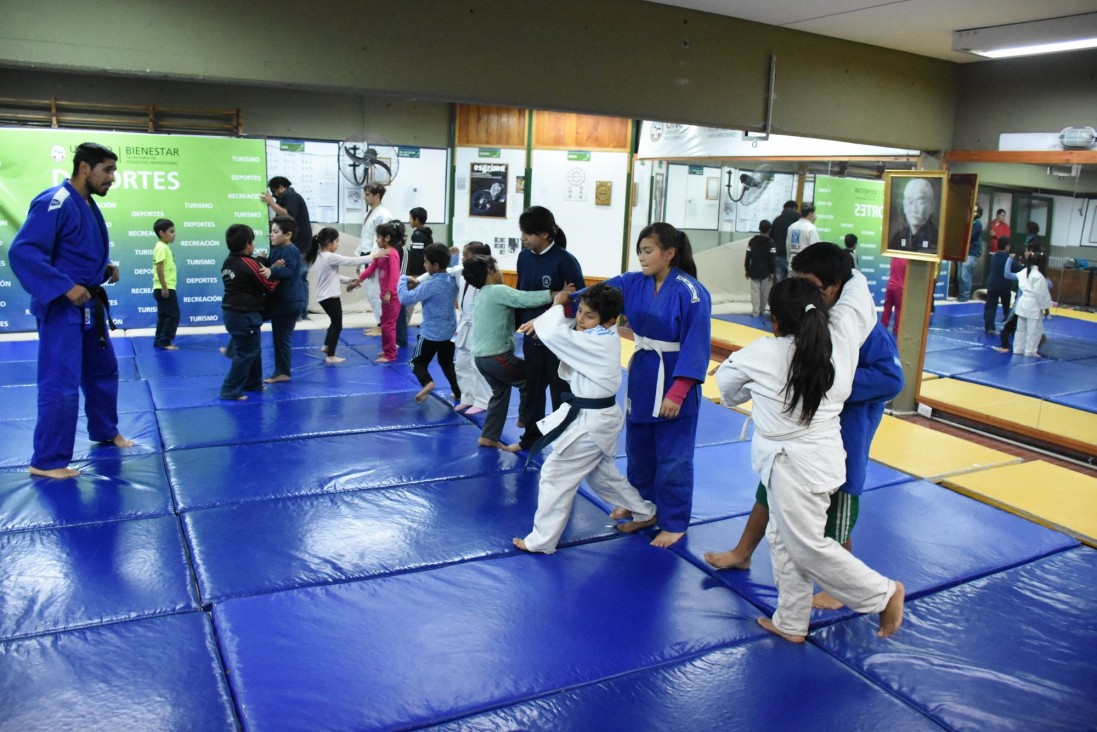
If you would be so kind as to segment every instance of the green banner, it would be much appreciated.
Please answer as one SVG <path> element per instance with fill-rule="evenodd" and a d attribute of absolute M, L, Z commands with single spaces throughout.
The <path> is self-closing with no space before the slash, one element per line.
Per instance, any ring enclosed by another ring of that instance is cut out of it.
<path fill-rule="evenodd" d="M 478 148 L 478 156 L 481 158 L 501 158 L 501 149 L 497 148 Z"/>
<path fill-rule="evenodd" d="M 29 298 L 7 266 L 8 246 L 25 219 L 30 202 L 42 192 L 61 183 L 72 174 L 72 153 L 81 142 L 92 141 L 108 146 L 120 156 L 115 181 L 105 197 L 95 198 L 106 220 L 111 240 L 111 258 L 121 264 L 121 281 L 107 288 L 116 324 L 125 328 L 154 327 L 156 320 L 152 251 L 157 239 L 151 228 L 158 218 L 169 218 L 176 226 L 176 239 L 172 247 L 177 269 L 182 326 L 220 323 L 223 286 L 219 271 L 227 252 L 223 234 L 232 223 L 245 223 L 256 229 L 256 249 L 268 248 L 267 207 L 259 198 L 266 185 L 264 140 L 86 131 L 0 128 L 0 332 L 34 330 L 37 324 L 29 312 Z"/>
<path fill-rule="evenodd" d="M 591 159 L 591 153 L 588 151 L 568 151 L 568 161 L 585 161 L 589 162 Z"/>

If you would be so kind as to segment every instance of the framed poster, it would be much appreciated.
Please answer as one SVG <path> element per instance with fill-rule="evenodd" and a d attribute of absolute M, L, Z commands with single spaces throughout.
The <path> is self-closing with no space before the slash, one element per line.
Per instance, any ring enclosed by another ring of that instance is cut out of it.
<path fill-rule="evenodd" d="M 944 260 L 962 262 L 966 260 L 969 248 L 978 188 L 978 176 L 974 174 L 949 174 L 946 195 L 944 223 L 941 231 L 940 258 Z"/>
<path fill-rule="evenodd" d="M 480 217 L 505 218 L 507 214 L 507 188 L 508 164 L 504 163 L 472 162 L 470 166 L 469 191 L 469 215 Z"/>
<path fill-rule="evenodd" d="M 933 261 L 940 261 L 939 241 L 940 227 L 946 213 L 945 195 L 947 173 L 943 171 L 885 171 L 885 211 L 883 226 L 882 253 L 886 255 Z"/>

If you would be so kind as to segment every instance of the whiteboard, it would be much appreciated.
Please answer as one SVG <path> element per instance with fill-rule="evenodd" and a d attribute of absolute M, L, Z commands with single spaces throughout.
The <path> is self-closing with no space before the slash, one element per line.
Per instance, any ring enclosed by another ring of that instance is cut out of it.
<path fill-rule="evenodd" d="M 305 199 L 312 222 L 333 223 L 338 220 L 339 202 L 339 176 L 337 168 L 338 144 L 333 142 L 286 140 L 266 140 L 266 151 L 268 179 L 275 176 L 283 176 L 290 180 L 294 189 Z"/>
<path fill-rule="evenodd" d="M 717 167 L 679 164 L 669 164 L 666 185 L 666 221 L 680 229 L 711 230 L 718 230 L 720 213 L 720 191 L 721 169 Z"/>

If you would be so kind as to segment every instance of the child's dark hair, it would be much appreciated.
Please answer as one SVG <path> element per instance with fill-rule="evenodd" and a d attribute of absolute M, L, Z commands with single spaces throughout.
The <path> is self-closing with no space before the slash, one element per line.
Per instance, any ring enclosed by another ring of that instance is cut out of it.
<path fill-rule="evenodd" d="M 390 221 L 376 227 L 376 234 L 382 238 L 389 240 L 389 245 L 395 248 L 401 248 L 405 242 L 405 228 L 402 222 L 396 221 Z"/>
<path fill-rule="evenodd" d="M 470 256 L 482 255 L 485 256 L 491 256 L 491 250 L 489 246 L 482 242 L 478 241 L 471 241 L 466 244 L 464 248 L 470 252 Z"/>
<path fill-rule="evenodd" d="M 759 222 L 759 230 L 760 234 L 767 234 L 772 230 L 772 225 L 770 221 L 764 219 Z"/>
<path fill-rule="evenodd" d="M 787 405 L 785 415 L 792 416 L 799 405 L 801 413 L 799 423 L 806 425 L 810 423 L 826 393 L 833 386 L 835 371 L 831 360 L 832 345 L 828 328 L 827 308 L 819 288 L 806 279 L 790 277 L 774 285 L 769 296 L 769 306 L 781 336 L 792 336 L 795 343 L 784 393 Z"/>
<path fill-rule="evenodd" d="M 1048 259 L 1047 255 L 1040 246 L 1030 246 L 1026 250 L 1032 253 L 1028 260 L 1026 270 L 1026 275 L 1030 275 L 1032 267 L 1036 267 L 1041 274 L 1046 278 L 1047 276 L 1047 269 Z"/>
<path fill-rule="evenodd" d="M 824 288 L 837 284 L 842 285 L 852 277 L 852 259 L 845 250 L 830 242 L 816 242 L 795 255 L 790 262 L 790 267 L 794 272 L 802 274 L 813 275 L 819 279 Z"/>
<path fill-rule="evenodd" d="M 409 220 L 415 220 L 425 224 L 427 221 L 428 213 L 423 207 L 414 207 L 409 212 Z"/>
<path fill-rule="evenodd" d="M 363 190 L 368 194 L 378 195 L 382 200 L 386 192 L 386 188 L 383 184 L 377 183 L 371 183 L 366 185 Z"/>
<path fill-rule="evenodd" d="M 153 224 L 153 230 L 157 237 L 160 237 L 161 233 L 165 232 L 176 225 L 170 220 L 165 218 L 160 218 Z"/>
<path fill-rule="evenodd" d="M 254 230 L 249 226 L 245 224 L 233 224 L 227 230 L 225 235 L 227 247 L 231 253 L 240 253 L 246 248 L 248 244 L 253 242 L 255 237 Z"/>
<path fill-rule="evenodd" d="M 291 239 L 297 236 L 299 229 L 297 222 L 293 217 L 280 215 L 275 217 L 269 222 L 272 226 L 276 224 L 284 234 L 288 235 Z"/>
<path fill-rule="evenodd" d="M 448 267 L 450 260 L 450 254 L 449 249 L 445 244 L 439 243 L 433 243 L 424 248 L 423 255 L 425 261 L 440 267 L 444 270 Z"/>
<path fill-rule="evenodd" d="M 315 262 L 321 249 L 339 239 L 340 233 L 335 229 L 331 227 L 324 227 L 317 233 L 311 239 L 306 250 L 303 255 L 305 262 L 311 265 Z"/>
<path fill-rule="evenodd" d="M 691 246 L 687 235 L 670 224 L 663 222 L 657 222 L 642 228 L 637 239 L 636 250 L 639 255 L 641 243 L 645 238 L 654 237 L 657 241 L 659 248 L 665 251 L 671 248 L 676 250 L 675 255 L 670 262 L 671 266 L 677 267 L 691 276 L 697 278 L 697 270 L 693 259 Z"/>
<path fill-rule="evenodd" d="M 856 235 L 851 233 L 845 235 L 844 239 L 844 243 L 847 248 L 852 248 L 856 246 L 858 242 L 858 239 Z"/>
<path fill-rule="evenodd" d="M 475 255 L 466 260 L 463 267 L 463 276 L 466 282 L 473 287 L 479 289 L 485 285 L 488 273 L 496 270 L 496 262 L 494 258 L 489 255 Z"/>
<path fill-rule="evenodd" d="M 806 218 L 815 212 L 816 206 L 808 204 L 803 206 L 800 212 L 802 218 Z"/>
<path fill-rule="evenodd" d="M 80 162 L 87 163 L 92 170 L 106 159 L 118 161 L 118 155 L 110 149 L 98 143 L 86 142 L 79 145 L 76 149 L 73 159 L 73 167 L 72 176 L 78 175 Z"/>
<path fill-rule="evenodd" d="M 610 321 L 616 321 L 623 309 L 623 295 L 621 291 L 604 283 L 598 283 L 585 289 L 579 297 L 580 301 L 584 303 L 592 310 L 598 314 L 600 323 L 604 324 Z"/>
<path fill-rule="evenodd" d="M 1028 234 L 1035 235 L 1039 234 L 1040 228 L 1039 223 L 1032 221 L 1028 221 L 1025 225 L 1026 231 Z"/>
<path fill-rule="evenodd" d="M 562 229 L 557 226 L 554 216 L 550 210 L 542 206 L 532 206 L 523 211 L 519 218 L 519 226 L 522 232 L 527 234 L 544 235 L 553 243 L 566 249 L 567 239 Z"/>
<path fill-rule="evenodd" d="M 279 188 L 288 188 L 292 186 L 292 184 L 285 176 L 273 176 L 268 183 L 268 188 L 272 191 Z"/>

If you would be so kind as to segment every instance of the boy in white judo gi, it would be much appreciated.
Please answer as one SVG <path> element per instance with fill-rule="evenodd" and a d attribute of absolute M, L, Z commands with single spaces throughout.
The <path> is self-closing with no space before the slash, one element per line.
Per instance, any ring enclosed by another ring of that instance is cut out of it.
<path fill-rule="evenodd" d="M 565 319 L 564 308 L 570 296 L 565 290 L 555 296 L 553 308 L 518 329 L 527 334 L 534 333 L 560 359 L 559 376 L 569 383 L 571 391 L 560 408 L 540 421 L 538 425 L 544 437 L 533 446 L 532 453 L 551 443 L 554 450 L 541 469 L 537 510 L 532 531 L 523 539 L 513 538 L 514 545 L 523 551 L 553 553 L 568 521 L 579 483 L 585 478 L 592 489 L 609 504 L 630 510 L 637 528 L 655 524 L 655 504 L 643 499 L 615 466 L 616 440 L 625 420 L 615 397 L 621 383 L 620 340 L 616 330 L 616 321 L 624 306 L 621 291 L 599 283 L 582 292 L 574 322 Z"/>

